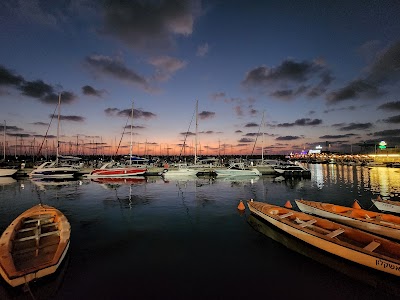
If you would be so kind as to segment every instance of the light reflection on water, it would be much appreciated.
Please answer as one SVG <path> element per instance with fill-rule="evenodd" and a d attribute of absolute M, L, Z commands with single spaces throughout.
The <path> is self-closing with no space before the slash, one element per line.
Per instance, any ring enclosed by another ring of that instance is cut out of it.
<path fill-rule="evenodd" d="M 61 282 L 51 277 L 47 282 L 55 291 L 48 297 L 42 296 L 37 299 L 110 299 L 125 299 L 127 295 L 136 295 L 140 298 L 177 299 L 208 299 L 265 297 L 265 289 L 234 289 L 245 277 L 250 276 L 253 284 L 260 287 L 269 284 L 271 296 L 282 295 L 281 284 L 290 282 L 292 288 L 302 293 L 304 285 L 310 280 L 315 283 L 314 298 L 324 297 L 328 294 L 339 297 L 346 295 L 355 298 L 364 298 L 371 295 L 382 296 L 381 292 L 357 282 L 343 284 L 348 278 L 326 267 L 322 267 L 257 233 L 247 222 L 248 209 L 243 216 L 236 208 L 240 200 L 252 199 L 283 205 L 289 199 L 293 205 L 296 198 L 300 198 L 350 205 L 356 197 L 365 209 L 371 206 L 370 198 L 380 194 L 397 198 L 400 181 L 399 174 L 395 169 L 326 165 L 311 165 L 312 179 L 289 179 L 277 183 L 272 175 L 245 179 L 241 178 L 216 179 L 207 177 L 165 181 L 158 177 L 150 177 L 133 181 L 96 182 L 89 180 L 65 181 L 31 181 L 27 179 L 0 185 L 0 230 L 4 230 L 17 215 L 39 202 L 57 207 L 66 215 L 71 224 L 71 244 L 69 252 L 70 259 Z M 0 299 L 13 299 L 26 294 L 12 290 L 0 281 Z M 33 294 L 39 295 L 42 286 L 40 282 L 32 285 Z M 294 264 L 305 267 L 292 268 Z"/>

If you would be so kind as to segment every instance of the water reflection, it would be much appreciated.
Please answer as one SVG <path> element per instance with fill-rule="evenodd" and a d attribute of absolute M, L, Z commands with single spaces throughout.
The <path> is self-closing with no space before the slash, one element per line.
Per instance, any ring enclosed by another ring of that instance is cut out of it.
<path fill-rule="evenodd" d="M 312 174 L 311 178 L 312 186 L 322 190 L 325 186 L 339 185 L 339 187 L 344 187 L 351 190 L 356 190 L 359 194 L 363 191 L 370 191 L 376 195 L 380 195 L 386 198 L 400 198 L 400 170 L 395 168 L 381 167 L 369 167 L 345 165 L 319 164 L 312 164 L 308 166 L 310 167 Z"/>

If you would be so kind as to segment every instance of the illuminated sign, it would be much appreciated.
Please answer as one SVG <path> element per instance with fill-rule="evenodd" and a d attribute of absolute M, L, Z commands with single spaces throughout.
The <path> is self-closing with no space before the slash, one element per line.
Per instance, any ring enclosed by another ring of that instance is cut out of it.
<path fill-rule="evenodd" d="M 385 141 L 381 141 L 379 144 L 379 148 L 382 149 L 386 149 L 387 143 Z"/>

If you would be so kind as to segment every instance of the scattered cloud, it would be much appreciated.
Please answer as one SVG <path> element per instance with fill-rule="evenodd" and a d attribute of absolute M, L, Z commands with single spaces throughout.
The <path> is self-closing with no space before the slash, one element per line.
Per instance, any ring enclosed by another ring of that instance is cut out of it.
<path fill-rule="evenodd" d="M 175 43 L 174 38 L 180 36 L 186 37 L 192 34 L 195 20 L 201 14 L 201 4 L 200 0 L 173 0 L 169 1 L 108 1 L 104 2 L 104 25 L 97 31 L 101 34 L 113 37 L 121 41 L 133 49 L 141 51 L 162 51 L 169 50 L 174 47 Z"/>
<path fill-rule="evenodd" d="M 322 120 L 320 119 L 313 119 L 307 118 L 303 118 L 301 119 L 297 119 L 295 122 L 291 123 L 283 123 L 277 124 L 277 127 L 285 127 L 302 126 L 313 126 L 322 124 Z"/>
<path fill-rule="evenodd" d="M 393 116 L 386 119 L 381 120 L 386 123 L 396 123 L 394 124 L 400 123 L 400 115 L 395 115 L 397 116 Z"/>
<path fill-rule="evenodd" d="M 248 128 L 249 127 L 259 127 L 259 124 L 252 122 L 251 123 L 247 123 L 244 127 Z"/>
<path fill-rule="evenodd" d="M 237 142 L 242 143 L 250 143 L 254 142 L 254 139 L 248 138 L 242 138 Z"/>
<path fill-rule="evenodd" d="M 322 60 L 306 61 L 297 62 L 293 60 L 287 59 L 282 62 L 279 66 L 275 67 L 260 66 L 248 71 L 242 83 L 243 86 L 247 88 L 254 88 L 268 94 L 273 97 L 280 99 L 289 100 L 297 96 L 305 94 L 310 97 L 315 97 L 320 95 L 325 92 L 327 86 L 332 82 L 333 78 L 331 71 L 327 68 Z"/>
<path fill-rule="evenodd" d="M 338 130 L 343 131 L 359 130 L 363 130 L 372 128 L 374 126 L 372 123 L 368 122 L 369 123 L 350 123 L 347 125 L 341 126 L 343 127 L 338 128 Z"/>
<path fill-rule="evenodd" d="M 187 65 L 187 62 L 179 59 L 168 56 L 158 56 L 160 57 L 155 57 L 151 58 L 148 62 L 156 68 L 154 79 L 158 81 L 165 81 L 169 80 L 174 73 L 183 68 Z"/>
<path fill-rule="evenodd" d="M 400 110 L 400 101 L 395 101 L 391 102 L 388 102 L 377 107 L 377 109 L 388 110 L 386 111 Z"/>
<path fill-rule="evenodd" d="M 300 137 L 298 136 L 282 136 L 278 137 L 274 140 L 283 141 L 287 141 L 300 139 Z"/>
<path fill-rule="evenodd" d="M 198 116 L 199 116 L 201 120 L 210 119 L 214 117 L 215 117 L 215 112 L 205 111 L 203 111 L 199 113 Z"/>
<path fill-rule="evenodd" d="M 335 139 L 348 138 L 355 135 L 356 134 L 345 134 L 343 135 L 326 135 L 318 137 L 321 139 Z"/>
<path fill-rule="evenodd" d="M 372 134 L 375 136 L 385 137 L 398 136 L 396 137 L 400 136 L 400 129 L 389 129 L 387 130 L 379 131 Z"/>
<path fill-rule="evenodd" d="M 85 118 L 80 116 L 72 116 L 60 115 L 60 120 L 70 121 L 79 122 L 84 122 L 85 120 Z M 49 117 L 52 118 L 58 118 L 58 115 L 52 114 L 50 114 Z"/>
<path fill-rule="evenodd" d="M 400 60 L 398 59 L 400 55 L 400 40 L 392 44 L 381 52 L 367 68 L 364 76 L 355 79 L 351 81 L 343 87 L 330 93 L 327 97 L 328 104 L 336 104 L 343 101 L 353 99 L 371 99 L 379 97 L 387 93 L 385 89 L 386 85 L 398 82 L 400 78 Z"/>
<path fill-rule="evenodd" d="M 101 55 L 91 55 L 86 57 L 84 65 L 93 72 L 96 76 L 100 76 L 104 75 L 109 76 L 115 79 L 126 81 L 137 85 L 145 90 L 150 90 L 149 84 L 145 78 L 133 70 L 129 69 L 120 58 L 116 57 L 112 57 Z"/>
<path fill-rule="evenodd" d="M 82 87 L 82 93 L 85 95 L 92 96 L 101 97 L 104 92 L 104 90 L 97 90 L 91 86 L 87 85 L 86 85 Z"/>
<path fill-rule="evenodd" d="M 209 51 L 209 47 L 208 43 L 205 43 L 199 46 L 198 47 L 196 52 L 196 56 L 201 57 L 203 57 L 207 55 Z"/>

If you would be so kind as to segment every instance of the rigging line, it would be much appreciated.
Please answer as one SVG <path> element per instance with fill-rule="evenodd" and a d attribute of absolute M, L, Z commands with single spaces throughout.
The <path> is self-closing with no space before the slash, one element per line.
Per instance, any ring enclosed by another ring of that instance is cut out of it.
<path fill-rule="evenodd" d="M 190 128 L 194 118 L 196 112 L 196 108 L 192 116 L 192 118 L 190 122 L 189 127 L 185 135 L 185 137 L 181 150 L 179 157 L 183 156 L 182 155 L 182 153 L 186 144 L 187 137 L 189 133 Z"/>
<path fill-rule="evenodd" d="M 48 132 L 50 128 L 53 118 L 54 120 L 55 113 L 59 104 L 58 103 L 52 115 L 52 117 L 49 124 L 44 138 L 41 145 L 40 146 L 39 150 L 38 151 L 37 156 L 39 156 L 41 152 L 41 150 L 45 141 L 47 138 Z"/>
<path fill-rule="evenodd" d="M 262 120 L 263 121 L 261 121 L 257 135 L 255 140 L 251 154 L 251 156 L 253 156 L 254 150 L 257 142 L 258 136 L 259 136 L 261 127 L 264 119 L 264 114 Z M 247 155 L 246 158 L 247 160 Z"/>
<path fill-rule="evenodd" d="M 125 130 L 127 126 L 128 122 L 130 118 L 130 116 L 129 116 L 124 127 L 124 129 L 120 140 L 118 146 L 116 150 L 115 156 L 117 156 L 118 151 L 122 141 L 123 137 L 125 133 Z"/>

